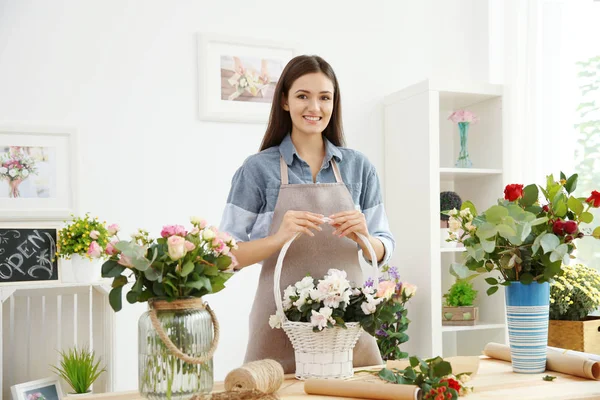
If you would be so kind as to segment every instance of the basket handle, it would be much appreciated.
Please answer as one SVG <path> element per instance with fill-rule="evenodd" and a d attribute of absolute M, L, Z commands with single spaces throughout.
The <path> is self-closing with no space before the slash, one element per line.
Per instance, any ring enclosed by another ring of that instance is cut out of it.
<path fill-rule="evenodd" d="M 287 320 L 283 311 L 282 296 L 281 294 L 280 283 L 283 261 L 290 246 L 295 239 L 303 233 L 299 232 L 286 242 L 280 251 L 274 273 L 274 294 L 277 311 L 279 315 L 281 315 L 284 320 Z M 373 286 L 376 291 L 378 288 L 378 273 L 377 258 L 374 250 L 370 242 L 364 235 L 355 232 L 355 233 L 368 249 L 371 257 L 372 272 Z"/>

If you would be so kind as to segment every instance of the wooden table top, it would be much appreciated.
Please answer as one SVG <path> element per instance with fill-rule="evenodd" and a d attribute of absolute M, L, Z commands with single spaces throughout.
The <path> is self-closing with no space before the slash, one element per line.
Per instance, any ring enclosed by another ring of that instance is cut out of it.
<path fill-rule="evenodd" d="M 511 363 L 481 356 L 478 374 L 467 384 L 474 387 L 474 392 L 465 397 L 466 400 L 507 399 L 513 400 L 522 399 L 557 400 L 588 399 L 600 399 L 600 381 L 595 381 L 550 371 L 540 374 L 517 374 L 512 372 Z M 330 400 L 334 399 L 349 400 L 349 398 L 312 395 L 307 395 L 304 391 L 304 382 L 297 380 L 291 375 L 286 375 L 286 379 L 277 394 L 282 400 L 301 399 Z M 143 400 L 137 391 L 127 392 L 98 394 L 86 397 L 86 400 Z M 354 379 L 360 380 L 364 374 L 365 379 L 372 379 L 372 375 L 363 373 L 356 375 Z M 216 392 L 224 390 L 222 382 L 216 382 L 214 388 Z M 541 378 L 546 375 L 550 375 L 558 377 L 553 381 L 545 381 Z M 64 400 L 76 400 L 68 397 Z"/>

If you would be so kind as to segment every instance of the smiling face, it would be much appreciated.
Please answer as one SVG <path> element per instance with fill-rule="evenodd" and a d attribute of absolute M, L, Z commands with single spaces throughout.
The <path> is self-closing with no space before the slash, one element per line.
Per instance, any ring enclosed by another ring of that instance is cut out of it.
<path fill-rule="evenodd" d="M 325 74 L 319 72 L 304 75 L 294 81 L 287 95 L 283 100 L 283 108 L 290 113 L 293 128 L 292 133 L 303 135 L 312 135 L 321 134 L 328 125 L 332 115 L 334 106 L 334 86 L 332 82 Z"/>

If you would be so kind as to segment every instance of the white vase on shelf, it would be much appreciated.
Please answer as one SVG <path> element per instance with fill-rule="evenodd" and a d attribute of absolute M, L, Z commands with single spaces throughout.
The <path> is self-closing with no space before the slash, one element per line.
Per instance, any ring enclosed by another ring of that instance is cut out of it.
<path fill-rule="evenodd" d="M 82 256 L 78 254 L 71 255 L 71 262 L 73 274 L 76 283 L 91 283 L 95 282 L 99 280 L 101 276 L 101 271 L 102 259 L 91 259 L 87 257 Z"/>

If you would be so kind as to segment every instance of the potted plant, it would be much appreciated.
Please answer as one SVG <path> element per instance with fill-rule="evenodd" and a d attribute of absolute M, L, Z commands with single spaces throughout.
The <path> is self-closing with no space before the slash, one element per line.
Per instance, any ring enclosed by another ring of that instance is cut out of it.
<path fill-rule="evenodd" d="M 441 230 L 440 235 L 440 243 L 441 247 L 456 247 L 457 243 L 449 240 L 449 218 L 448 212 L 452 210 L 460 210 L 462 205 L 462 201 L 459 195 L 452 191 L 445 191 L 440 193 L 440 226 Z"/>
<path fill-rule="evenodd" d="M 73 216 L 72 221 L 66 224 L 62 229 L 58 231 L 57 248 L 57 256 L 71 261 L 72 271 L 76 281 L 82 283 L 90 283 L 95 281 L 100 277 L 101 261 L 107 258 L 105 251 L 106 247 L 111 239 L 119 230 L 118 225 L 114 224 L 107 227 L 105 222 L 100 222 L 98 217 L 92 218 L 87 212 L 83 218 Z"/>
<path fill-rule="evenodd" d="M 578 198 L 572 195 L 577 185 L 577 173 L 567 178 L 562 172 L 557 182 L 552 175 L 547 176 L 545 186 L 513 184 L 505 186 L 503 199 L 479 215 L 474 205 L 470 201 L 463 202 L 462 211 L 449 211 L 451 230 L 453 224 L 460 226 L 464 232 L 454 231 L 450 239 L 463 243 L 466 248 L 466 257 L 464 263 L 453 263 L 452 268 L 454 275 L 462 278 L 474 271 L 479 274 L 492 272 L 496 275 L 485 279 L 491 286 L 487 291 L 488 296 L 495 293 L 500 285 L 506 287 L 506 298 L 509 340 L 511 347 L 513 371 L 524 373 L 544 372 L 545 368 L 550 295 L 549 281 L 562 273 L 561 266 L 569 262 L 577 239 L 587 235 L 600 239 L 600 227 L 589 233 L 580 223 L 590 224 L 594 218 L 589 208 L 600 208 L 600 193 L 594 190 L 588 198 Z M 538 199 L 541 191 L 543 200 Z"/>
<path fill-rule="evenodd" d="M 57 375 L 65 380 L 74 391 L 68 394 L 72 397 L 79 396 L 84 396 L 92 393 L 91 386 L 105 369 L 100 367 L 100 360 L 96 361 L 94 352 L 86 348 L 77 349 L 76 347 L 65 351 L 59 351 L 60 355 L 60 366 L 50 366 L 57 374 Z"/>
<path fill-rule="evenodd" d="M 110 257 L 102 266 L 102 277 L 114 278 L 109 296 L 110 305 L 116 313 L 122 309 L 122 290 L 128 283 L 132 283 L 125 297 L 129 303 L 147 302 L 149 310 L 140 317 L 138 333 L 139 365 L 139 391 L 145 398 L 187 399 L 198 393 L 211 393 L 213 385 L 213 356 L 219 341 L 219 328 L 215 313 L 203 300 L 203 296 L 220 291 L 225 288 L 225 283 L 232 275 L 237 262 L 230 250 L 238 248 L 236 242 L 230 235 L 210 226 L 202 218 L 192 217 L 190 230 L 180 225 L 164 225 L 159 239 L 151 238 L 147 231 L 139 229 L 128 242 L 117 238 L 107 244 L 105 251 Z"/>
<path fill-rule="evenodd" d="M 446 300 L 446 306 L 443 307 L 442 320 L 442 325 L 449 326 L 457 325 L 464 326 L 475 325 L 478 318 L 478 307 L 473 306 L 474 301 L 478 293 L 473 287 L 469 277 L 466 279 L 457 279 L 455 283 L 451 286 L 447 293 L 443 296 Z M 472 277 L 477 275 L 470 275 Z"/>
<path fill-rule="evenodd" d="M 548 337 L 548 345 L 555 347 L 596 354 L 600 354 L 600 343 L 597 338 L 600 330 L 600 317 L 588 315 L 600 308 L 600 274 L 596 269 L 580 264 L 573 265 L 562 265 L 563 275 L 556 278 L 550 285 L 550 317 Z"/>

